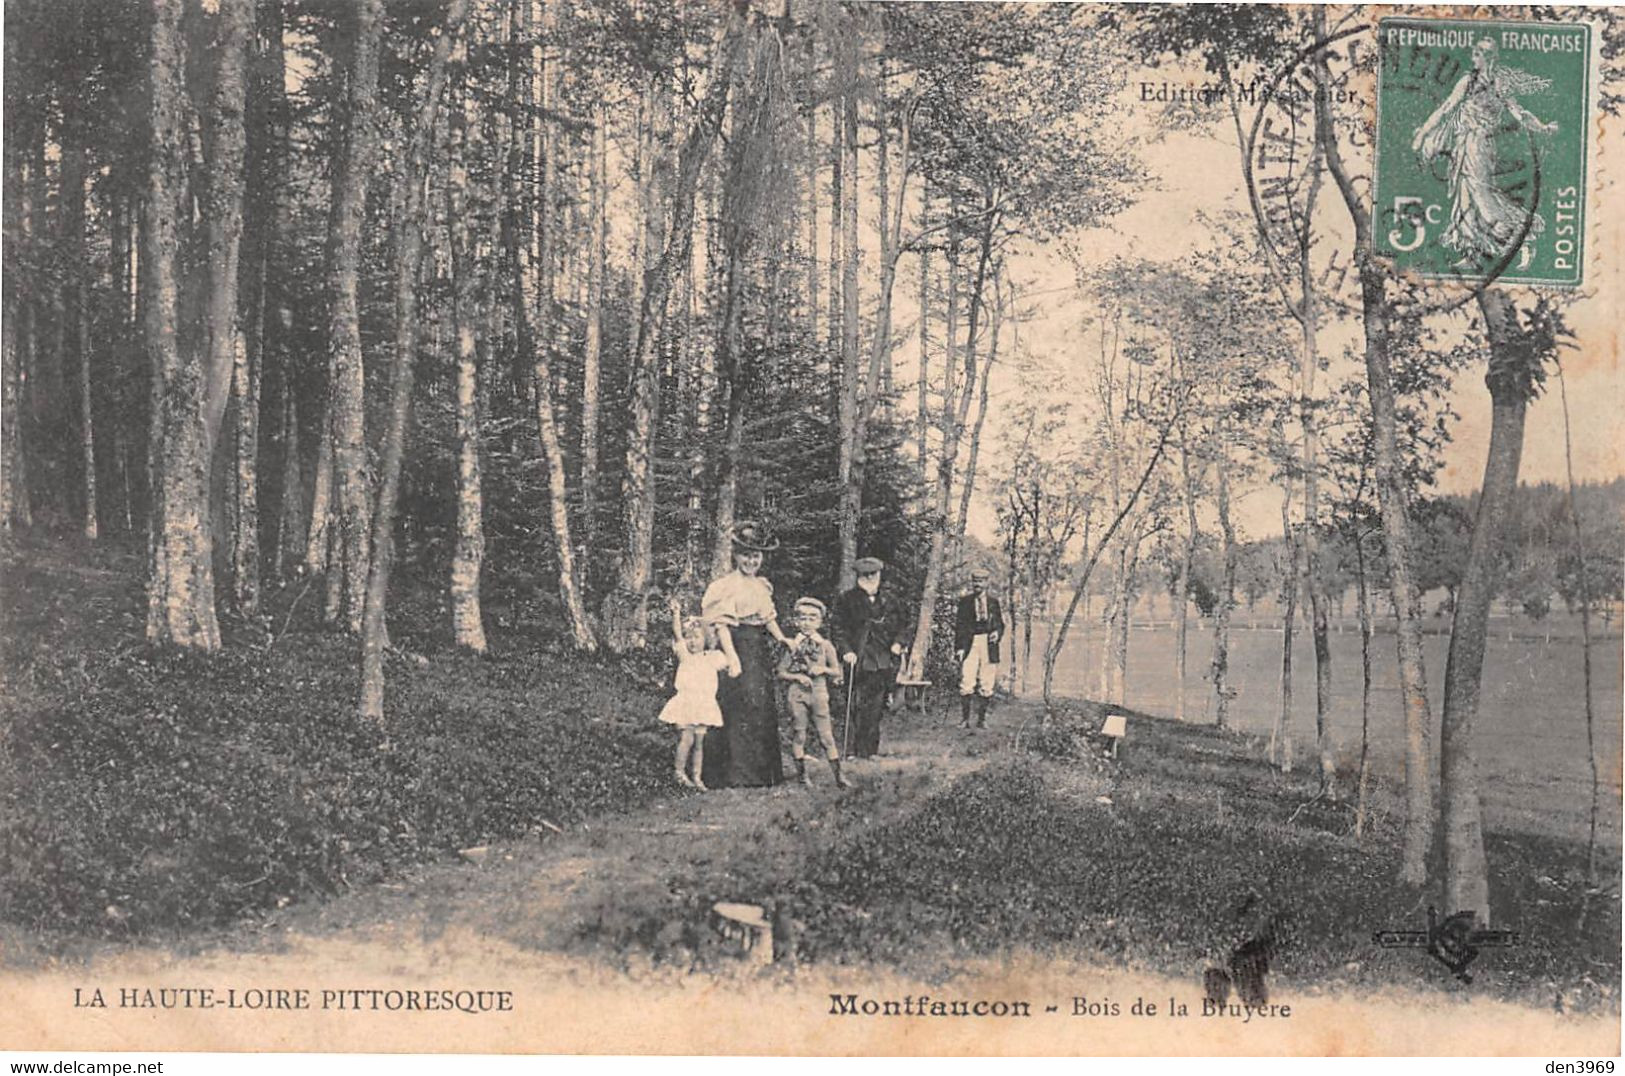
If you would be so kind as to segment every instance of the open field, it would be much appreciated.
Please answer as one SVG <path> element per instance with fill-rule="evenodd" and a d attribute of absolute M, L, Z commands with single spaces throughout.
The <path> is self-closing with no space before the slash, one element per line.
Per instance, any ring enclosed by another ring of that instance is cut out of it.
<path fill-rule="evenodd" d="M 1543 626 L 1521 620 L 1492 619 L 1478 732 L 1481 784 L 1488 823 L 1494 827 L 1585 839 L 1590 771 L 1582 693 L 1582 651 L 1576 626 L 1556 617 L 1549 643 Z M 1237 730 L 1268 736 L 1280 706 L 1281 632 L 1275 626 L 1237 624 L 1231 641 L 1232 724 Z M 1621 831 L 1621 643 L 1617 631 L 1593 641 L 1593 690 L 1602 805 L 1599 815 L 1600 830 L 1616 843 Z M 1125 703 L 1136 710 L 1171 716 L 1175 711 L 1175 632 L 1164 623 L 1131 631 Z M 1373 684 L 1370 736 L 1373 772 L 1397 781 L 1403 774 L 1403 735 L 1393 634 L 1380 632 L 1373 640 Z M 1334 698 L 1330 716 L 1340 772 L 1352 773 L 1357 766 L 1360 740 L 1360 649 L 1358 632 L 1351 626 L 1331 635 Z M 1293 731 L 1298 765 L 1313 765 L 1315 676 L 1312 640 L 1306 631 L 1295 632 Z M 1056 692 L 1065 696 L 1098 697 L 1102 632 L 1096 623 L 1089 632 L 1070 637 L 1056 673 Z M 1211 723 L 1211 627 L 1192 618 L 1185 683 L 1187 720 Z M 1448 636 L 1430 633 L 1425 642 L 1436 746 Z M 1033 664 L 1027 684 L 1035 692 L 1041 680 L 1039 651 L 1046 639 L 1035 627 Z"/>

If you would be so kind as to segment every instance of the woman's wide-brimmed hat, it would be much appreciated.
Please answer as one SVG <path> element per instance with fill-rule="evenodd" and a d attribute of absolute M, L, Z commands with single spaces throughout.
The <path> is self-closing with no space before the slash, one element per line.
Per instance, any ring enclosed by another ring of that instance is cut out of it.
<path fill-rule="evenodd" d="M 769 533 L 763 525 L 755 521 L 740 521 L 734 525 L 732 533 L 732 544 L 736 550 L 752 551 L 765 553 L 775 550 L 779 547 L 779 540 Z"/>

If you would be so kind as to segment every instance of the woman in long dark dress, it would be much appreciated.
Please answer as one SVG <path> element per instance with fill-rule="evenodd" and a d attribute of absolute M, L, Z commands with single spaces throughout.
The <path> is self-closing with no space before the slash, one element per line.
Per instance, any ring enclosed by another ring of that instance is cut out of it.
<path fill-rule="evenodd" d="M 709 787 L 745 787 L 775 785 L 784 779 L 773 677 L 774 659 L 773 642 L 789 645 L 778 624 L 771 583 L 760 575 L 764 555 L 779 544 L 756 523 L 740 522 L 732 534 L 735 569 L 712 582 L 702 598 L 702 617 L 715 626 L 724 649 L 737 661 L 740 675 L 722 680 L 717 694 L 725 725 L 708 743 L 702 778 Z"/>

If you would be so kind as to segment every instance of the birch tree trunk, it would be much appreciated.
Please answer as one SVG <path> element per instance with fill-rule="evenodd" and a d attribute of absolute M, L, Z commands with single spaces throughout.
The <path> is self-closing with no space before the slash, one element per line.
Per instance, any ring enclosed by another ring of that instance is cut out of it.
<path fill-rule="evenodd" d="M 429 152 L 433 143 L 451 53 L 468 10 L 469 0 L 451 0 L 430 60 L 425 99 L 416 117 L 406 157 L 397 163 L 392 201 L 395 206 L 394 265 L 395 335 L 391 369 L 389 416 L 383 442 L 381 482 L 373 522 L 372 549 L 362 629 L 360 717 L 380 724 L 384 719 L 384 648 L 386 641 L 386 606 L 394 549 L 394 527 L 406 433 L 410 413 L 417 338 L 416 286 L 427 219 L 424 191 L 428 181 Z"/>
<path fill-rule="evenodd" d="M 1230 468 L 1227 420 L 1221 417 L 1215 440 L 1217 449 L 1216 464 L 1217 493 L 1216 506 L 1221 535 L 1223 574 L 1215 618 L 1214 641 L 1211 674 L 1215 704 L 1215 724 L 1222 729 L 1228 726 L 1229 702 L 1234 693 L 1229 683 L 1229 638 L 1230 624 L 1235 604 L 1235 582 L 1237 562 L 1237 543 L 1231 512 Z"/>
<path fill-rule="evenodd" d="M 865 414 L 872 409 L 873 374 L 881 359 L 878 351 L 872 356 L 871 377 L 860 380 L 858 363 L 859 307 L 858 263 L 860 256 L 858 241 L 858 56 L 857 27 L 849 20 L 838 44 L 841 86 L 841 126 L 837 133 L 839 173 L 843 186 L 841 223 L 842 227 L 839 420 L 841 432 L 838 461 L 838 485 L 843 495 L 837 524 L 840 550 L 839 591 L 850 589 L 855 579 L 852 566 L 857 557 L 857 534 L 862 497 L 862 442 L 865 432 L 860 406 Z M 890 254 L 884 222 L 882 226 L 883 259 Z"/>
<path fill-rule="evenodd" d="M 1180 429 L 1181 475 L 1186 513 L 1187 529 L 1174 589 L 1173 601 L 1176 613 L 1176 720 L 1186 721 L 1185 681 L 1187 668 L 1188 623 L 1188 594 L 1199 532 L 1197 519 L 1195 486 L 1191 470 L 1187 431 L 1183 422 Z"/>
<path fill-rule="evenodd" d="M 828 348 L 833 368 L 841 347 L 842 311 L 842 275 L 845 262 L 843 212 L 846 187 L 844 178 L 845 156 L 841 145 L 844 122 L 845 93 L 831 92 L 831 126 L 830 149 L 831 171 L 831 214 L 830 218 L 826 318 L 829 337 Z M 830 380 L 836 388 L 838 407 L 840 378 L 838 374 Z"/>
<path fill-rule="evenodd" d="M 1356 558 L 1356 590 L 1361 646 L 1362 683 L 1361 688 L 1361 740 L 1357 790 L 1355 836 L 1363 836 L 1367 814 L 1369 773 L 1369 741 L 1372 677 L 1371 645 L 1373 633 L 1363 536 L 1355 525 L 1351 530 Z"/>
<path fill-rule="evenodd" d="M 921 244 L 919 255 L 919 295 L 918 306 L 919 328 L 919 363 L 916 407 L 917 479 L 922 490 L 927 480 L 928 455 L 930 361 L 930 348 L 928 328 L 930 305 L 930 248 Z M 923 201 L 929 206 L 929 193 Z"/>
<path fill-rule="evenodd" d="M 154 456 L 157 484 L 148 591 L 147 636 L 151 641 L 204 651 L 218 650 L 221 641 L 215 612 L 211 533 L 208 512 L 208 436 L 205 413 L 205 377 L 201 355 L 182 355 L 179 346 L 177 256 L 185 164 L 182 125 L 185 57 L 180 28 L 181 0 L 153 0 L 150 83 L 151 147 L 147 199 L 147 264 L 151 288 L 147 308 L 146 338 L 154 370 Z"/>
<path fill-rule="evenodd" d="M 480 600 L 480 582 L 485 548 L 481 464 L 481 426 L 478 385 L 479 377 L 476 326 L 479 322 L 479 284 L 471 239 L 468 161 L 472 154 L 470 130 L 475 108 L 465 89 L 463 103 L 451 112 L 454 138 L 446 194 L 453 277 L 453 330 L 456 353 L 455 394 L 456 432 L 456 535 L 451 562 L 449 588 L 454 645 L 483 655 L 487 649 Z"/>
<path fill-rule="evenodd" d="M 1524 334 L 1511 298 L 1499 288 L 1481 290 L 1477 302 L 1485 321 L 1490 350 L 1488 384 L 1492 401 L 1491 428 L 1476 518 L 1454 607 L 1447 661 L 1440 747 L 1442 824 L 1445 856 L 1445 905 L 1449 912 L 1473 911 L 1483 926 L 1489 926 L 1488 866 L 1485 852 L 1478 782 L 1475 724 L 1479 706 L 1490 607 L 1497 588 L 1504 534 L 1521 463 L 1526 411 L 1540 358 Z"/>
<path fill-rule="evenodd" d="M 807 236 L 806 240 L 807 280 L 808 339 L 815 348 L 819 337 L 819 307 L 820 301 L 818 252 L 820 151 L 818 136 L 818 106 L 815 98 L 807 107 L 806 132 L 806 203 Z M 817 69 L 817 46 L 816 35 L 809 34 L 807 38 L 806 63 L 806 77 L 808 84 L 812 85 Z"/>
<path fill-rule="evenodd" d="M 361 249 L 368 178 L 376 156 L 377 88 L 383 17 L 383 0 L 357 0 L 352 27 L 353 51 L 348 75 L 342 156 L 335 176 L 330 227 L 330 293 L 333 307 L 330 337 L 331 370 L 330 394 L 332 465 L 338 501 L 337 528 L 329 544 L 341 556 L 329 558 L 328 573 L 342 572 L 341 613 L 350 632 L 359 632 L 366 600 L 372 508 L 365 426 L 365 385 L 359 306 Z"/>
<path fill-rule="evenodd" d="M 1297 541 L 1291 519 L 1292 483 L 1283 476 L 1281 510 L 1284 554 L 1287 560 L 1282 589 L 1284 603 L 1280 681 L 1281 693 L 1280 705 L 1266 754 L 1268 760 L 1280 766 L 1283 772 L 1290 773 L 1293 763 L 1292 719 L 1294 702 L 1293 691 L 1293 644 L 1297 613 L 1297 601 L 1299 585 Z"/>
<path fill-rule="evenodd" d="M 582 543 L 590 551 L 597 542 L 599 428 L 599 404 L 602 346 L 602 319 L 605 294 L 605 252 L 607 221 L 607 111 L 600 101 L 594 107 L 589 166 L 588 270 L 581 412 L 581 453 Z"/>
<path fill-rule="evenodd" d="M 962 540 L 967 528 L 969 509 L 976 481 L 982 433 L 989 408 L 990 396 L 989 386 L 991 371 L 998 357 L 1001 330 L 1005 311 L 1005 300 L 1002 293 L 1003 266 L 995 266 L 993 283 L 995 295 L 990 328 L 987 356 L 981 369 L 976 418 L 972 426 L 967 459 L 961 484 L 959 505 L 953 532 L 955 540 Z"/>

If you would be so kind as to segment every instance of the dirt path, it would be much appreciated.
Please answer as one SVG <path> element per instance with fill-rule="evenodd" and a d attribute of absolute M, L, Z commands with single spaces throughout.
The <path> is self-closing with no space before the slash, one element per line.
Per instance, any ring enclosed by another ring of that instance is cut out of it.
<path fill-rule="evenodd" d="M 595 955 L 624 968 L 623 949 L 678 944 L 697 908 L 722 898 L 759 904 L 773 899 L 772 880 L 793 879 L 801 862 L 868 829 L 904 817 L 930 796 L 987 763 L 1038 717 L 1035 705 L 1012 702 L 993 710 L 987 730 L 967 732 L 939 712 L 888 714 L 882 757 L 845 763 L 853 789 L 837 790 L 827 764 L 809 759 L 812 788 L 790 782 L 775 788 L 681 793 L 645 809 L 595 819 L 563 831 L 543 820 L 532 838 L 489 845 L 474 863 L 456 856 L 418 869 L 399 879 L 326 901 L 287 908 L 252 929 L 236 930 L 212 944 L 250 951 L 287 945 L 291 934 L 329 939 L 342 934 L 390 946 L 465 931 L 506 941 L 523 949 Z"/>

